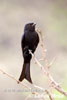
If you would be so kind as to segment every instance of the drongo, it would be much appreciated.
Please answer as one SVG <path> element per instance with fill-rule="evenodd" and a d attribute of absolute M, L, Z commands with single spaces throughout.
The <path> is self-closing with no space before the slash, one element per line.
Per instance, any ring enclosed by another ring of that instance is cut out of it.
<path fill-rule="evenodd" d="M 34 53 L 38 45 L 39 41 L 39 36 L 37 32 L 36 33 L 35 28 L 36 24 L 32 23 L 29 23 L 25 25 L 24 29 L 24 33 L 21 40 L 21 44 L 22 52 L 24 60 L 23 66 L 20 77 L 19 78 L 19 82 L 21 82 L 24 78 L 30 82 L 31 84 L 32 82 L 32 80 L 30 74 L 30 63 L 32 56 L 29 52 L 30 49 L 32 53 Z"/>

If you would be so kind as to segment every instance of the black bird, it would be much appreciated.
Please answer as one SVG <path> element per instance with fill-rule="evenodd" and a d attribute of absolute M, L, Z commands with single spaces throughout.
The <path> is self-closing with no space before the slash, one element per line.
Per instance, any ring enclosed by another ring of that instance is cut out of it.
<path fill-rule="evenodd" d="M 32 56 L 29 52 L 30 49 L 32 53 L 34 53 L 36 49 L 39 42 L 39 38 L 38 34 L 35 30 L 35 28 L 36 24 L 32 23 L 27 23 L 29 24 L 26 24 L 24 29 L 24 33 L 22 37 L 21 44 L 22 51 L 24 60 L 22 71 L 20 76 L 19 81 L 20 83 L 25 77 L 26 81 L 27 79 L 31 84 L 32 82 L 30 74 L 30 63 Z"/>

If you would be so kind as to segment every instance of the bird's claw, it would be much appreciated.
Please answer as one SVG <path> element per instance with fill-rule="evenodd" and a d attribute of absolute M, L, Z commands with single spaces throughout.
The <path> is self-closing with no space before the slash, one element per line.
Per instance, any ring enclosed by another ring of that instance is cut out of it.
<path fill-rule="evenodd" d="M 19 82 L 21 81 L 17 81 L 17 84 L 21 83 Z"/>

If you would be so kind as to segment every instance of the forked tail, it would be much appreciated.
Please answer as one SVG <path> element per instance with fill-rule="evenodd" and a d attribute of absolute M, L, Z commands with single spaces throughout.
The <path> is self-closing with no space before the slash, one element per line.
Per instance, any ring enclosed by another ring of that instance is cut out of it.
<path fill-rule="evenodd" d="M 25 63 L 24 62 L 23 67 L 19 80 L 20 82 L 23 81 L 24 78 L 30 82 L 31 84 L 32 82 L 30 74 L 30 61 L 29 63 Z"/>

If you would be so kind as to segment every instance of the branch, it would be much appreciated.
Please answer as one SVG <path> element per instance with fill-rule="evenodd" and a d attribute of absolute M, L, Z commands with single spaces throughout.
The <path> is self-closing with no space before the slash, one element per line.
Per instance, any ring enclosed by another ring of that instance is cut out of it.
<path fill-rule="evenodd" d="M 1 72 L 10 78 L 14 80 L 18 83 L 18 80 L 13 76 L 9 74 L 1 69 L 0 68 L 0 72 Z M 25 84 L 22 84 L 21 82 L 19 83 L 22 87 L 23 86 L 28 89 L 31 90 L 31 88 Z"/>
<path fill-rule="evenodd" d="M 52 85 L 56 90 L 65 95 L 65 96 L 67 96 L 67 92 L 64 91 L 59 84 L 54 80 L 53 77 L 50 75 L 49 71 L 47 71 L 44 69 L 44 66 L 40 64 L 40 62 L 35 57 L 32 52 L 29 50 L 30 54 L 32 55 L 33 58 L 33 57 L 36 63 L 41 69 L 43 73 L 45 74 L 48 78 L 49 79 Z M 47 60 L 45 56 L 45 59 L 44 59 L 45 60 L 46 66 L 48 68 L 48 63 Z M 45 59 L 46 59 L 46 60 Z"/>
<path fill-rule="evenodd" d="M 45 49 L 44 41 L 43 41 L 43 35 L 42 35 L 42 32 L 38 30 L 39 33 L 40 33 L 40 39 L 41 39 L 41 47 L 42 47 L 43 53 L 44 54 L 44 62 L 45 62 L 46 66 L 48 68 L 49 71 L 50 66 L 51 66 L 54 60 L 51 62 L 51 64 L 48 64 L 48 60 L 47 61 L 46 52 L 45 51 L 46 49 Z M 67 96 L 67 92 L 65 92 L 57 82 L 54 81 L 53 77 L 50 75 L 50 73 L 47 74 L 50 80 L 55 87 L 55 89 L 62 93 L 62 94 L 64 94 L 65 96 Z M 50 72 L 48 71 L 48 72 Z"/>
<path fill-rule="evenodd" d="M 44 44 L 43 37 L 42 36 L 42 32 L 41 31 L 37 31 L 40 33 L 41 45 L 41 46 L 43 50 L 43 59 L 37 60 L 37 59 L 29 49 L 29 51 L 32 56 L 34 59 L 36 63 L 41 69 L 45 76 L 46 75 L 50 81 L 51 85 L 51 88 L 52 86 L 54 90 L 55 89 L 66 96 L 67 96 L 67 92 L 64 91 L 61 87 L 53 78 L 50 73 L 49 69 L 53 62 L 52 61 L 49 65 L 46 55 L 46 50 Z M 35 91 L 33 93 L 31 90 L 33 89 L 31 88 L 25 84 L 23 84 L 20 82 L 13 76 L 7 73 L 1 69 L 0 68 L 0 72 L 1 72 L 6 75 L 10 78 L 14 80 L 22 86 L 23 86 L 29 90 L 31 91 L 32 94 L 39 94 L 39 93 Z M 43 89 L 43 88 L 38 86 L 34 84 L 32 84 L 34 87 L 44 91 L 49 97 L 50 100 L 54 100 L 54 98 L 52 98 L 52 96 L 48 90 Z M 46 68 L 45 70 L 44 66 L 38 61 L 42 61 L 40 60 L 44 60 Z M 31 95 L 30 95 L 25 99 L 28 100 Z M 44 98 L 43 97 L 43 99 L 44 99 Z"/>
<path fill-rule="evenodd" d="M 43 33 L 39 30 L 37 30 L 40 35 L 40 38 L 41 46 L 43 50 L 43 57 L 46 67 L 49 68 L 49 65 L 47 60 L 46 53 L 47 50 L 45 48 L 43 39 L 42 34 Z"/>
<path fill-rule="evenodd" d="M 46 90 L 46 94 L 48 95 L 50 100 L 54 100 L 54 99 L 49 92 L 49 91 Z"/>
<path fill-rule="evenodd" d="M 34 94 L 39 94 L 39 93 L 35 91 L 31 91 L 33 89 L 31 88 L 25 84 L 23 84 L 20 82 L 13 76 L 9 74 L 1 69 L 0 68 L 0 72 L 1 72 L 10 78 L 18 83 L 22 86 L 23 86 L 29 90 L 30 90 L 32 94 L 36 95 Z M 34 87 L 46 92 L 46 90 L 42 88 L 41 87 L 34 84 L 32 84 L 33 86 Z M 28 100 L 31 96 L 31 94 L 30 95 L 24 100 Z"/>

